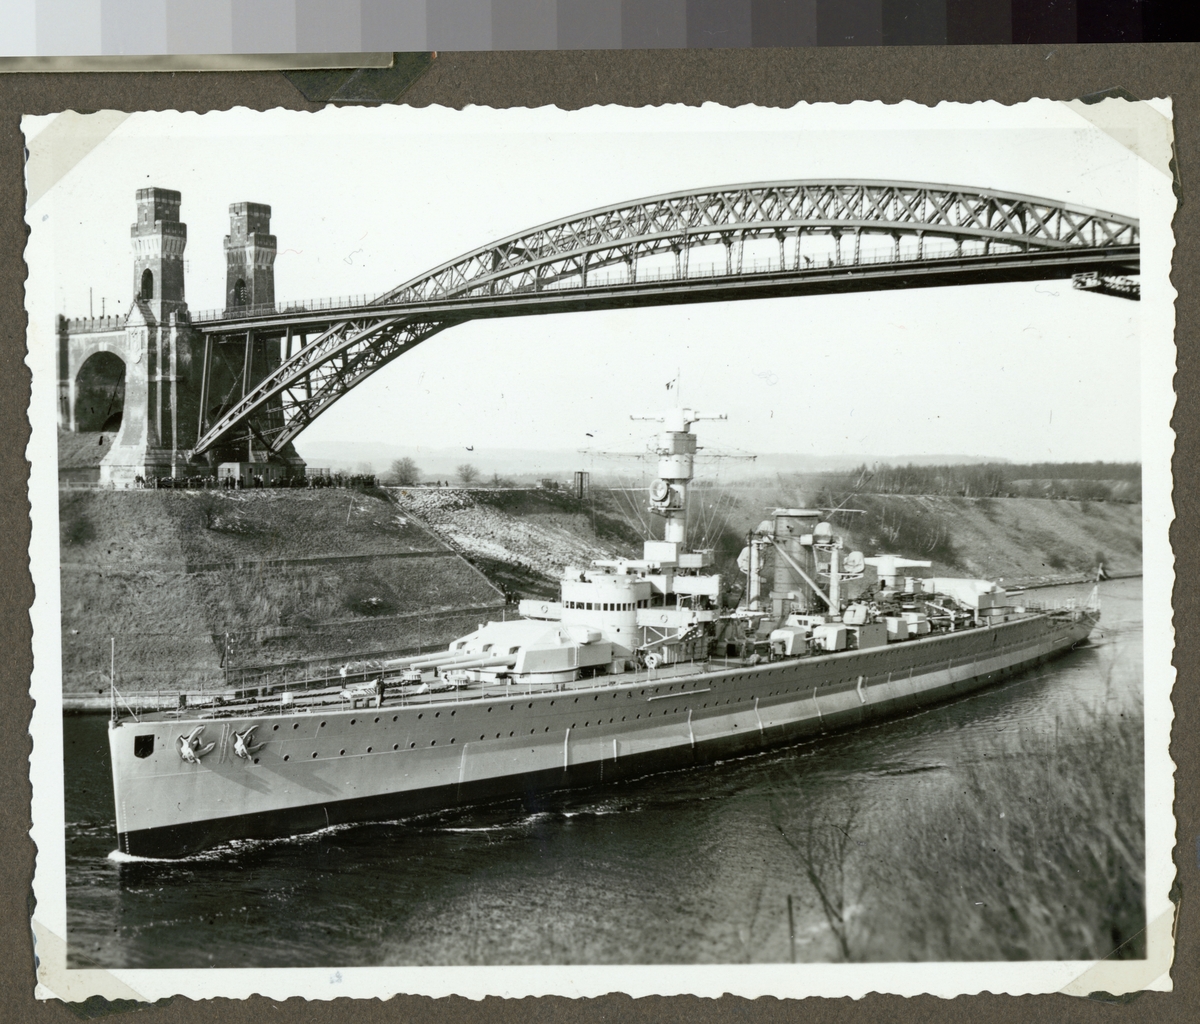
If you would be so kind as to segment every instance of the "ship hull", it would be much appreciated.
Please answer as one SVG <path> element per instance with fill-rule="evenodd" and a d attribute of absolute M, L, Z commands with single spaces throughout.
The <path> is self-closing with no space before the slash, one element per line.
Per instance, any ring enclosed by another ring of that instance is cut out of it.
<path fill-rule="evenodd" d="M 438 809 L 608 784 L 779 746 L 895 716 L 986 687 L 1068 651 L 1088 637 L 1096 619 L 1077 613 L 1073 618 L 1037 615 L 998 625 L 860 651 L 726 669 L 712 664 L 704 671 L 660 679 L 651 677 L 543 694 L 509 693 L 466 701 L 211 720 L 124 722 L 110 729 L 119 850 L 137 857 L 178 858 L 233 840 L 290 836 L 345 823 L 400 819 Z M 175 740 L 203 723 L 214 749 L 196 765 L 181 762 Z M 253 724 L 264 745 L 249 759 L 235 756 L 230 737 Z M 139 734 L 143 756 L 132 756 Z"/>

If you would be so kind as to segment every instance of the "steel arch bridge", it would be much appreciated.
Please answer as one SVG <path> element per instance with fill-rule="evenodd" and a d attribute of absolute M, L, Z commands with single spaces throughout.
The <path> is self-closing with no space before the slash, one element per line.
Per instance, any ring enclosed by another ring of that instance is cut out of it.
<path fill-rule="evenodd" d="M 392 360 L 445 328 L 478 318 L 839 292 L 1138 273 L 1140 254 L 1138 220 L 1036 197 L 934 184 L 855 180 L 819 181 L 799 180 L 739 185 L 671 193 L 598 209 L 503 238 L 441 265 L 372 300 L 351 304 L 300 303 L 288 306 L 229 310 L 193 316 L 194 327 L 211 335 L 245 335 L 248 352 L 252 338 L 288 336 L 288 356 L 211 424 L 202 423 L 195 454 L 252 436 L 271 451 L 279 451 L 335 401 Z M 290 352 L 292 333 L 305 335 L 298 352 Z"/>

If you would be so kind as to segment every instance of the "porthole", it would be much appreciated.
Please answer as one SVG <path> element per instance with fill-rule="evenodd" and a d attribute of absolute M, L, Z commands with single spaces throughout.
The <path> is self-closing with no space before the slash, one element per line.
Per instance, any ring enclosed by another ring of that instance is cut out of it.
<path fill-rule="evenodd" d="M 380 720 L 380 718 L 378 716 L 374 718 L 374 723 L 376 723 L 377 724 Z"/>
<path fill-rule="evenodd" d="M 491 706 L 490 705 L 487 709 L 487 712 L 490 713 L 493 711 L 493 707 Z"/>
<path fill-rule="evenodd" d="M 294 731 L 295 730 L 299 728 L 299 723 L 294 723 L 292 727 Z"/>
<path fill-rule="evenodd" d="M 497 732 L 496 737 L 497 739 L 501 738 L 501 734 Z"/>
<path fill-rule="evenodd" d="M 511 738 L 514 734 L 514 731 L 510 731 L 510 736 Z"/>
<path fill-rule="evenodd" d="M 290 760 L 290 755 L 284 755 L 283 759 L 285 762 Z"/>
<path fill-rule="evenodd" d="M 372 753 L 373 749 L 373 748 L 369 746 L 366 750 L 367 754 Z"/>
<path fill-rule="evenodd" d="M 315 759 L 318 757 L 318 752 L 313 752 L 312 754 L 312 758 Z"/>
<path fill-rule="evenodd" d="M 533 705 L 532 701 L 531 703 L 528 704 L 528 708 L 532 709 Z"/>
<path fill-rule="evenodd" d="M 436 745 L 436 740 L 432 740 L 430 745 L 432 746 Z"/>
<path fill-rule="evenodd" d="M 546 728 L 545 726 L 544 732 L 548 733 L 549 729 L 548 725 Z"/>
<path fill-rule="evenodd" d="M 585 728 L 589 726 L 590 725 L 590 721 L 585 721 Z"/>
<path fill-rule="evenodd" d="M 440 710 L 439 712 L 435 712 L 435 718 L 441 717 L 440 716 Z"/>
<path fill-rule="evenodd" d="M 530 732 L 531 736 L 532 735 L 534 734 L 536 730 L 535 729 L 531 729 Z"/>
<path fill-rule="evenodd" d="M 400 748 L 398 744 L 394 744 L 392 749 L 394 750 L 392 751 L 396 751 Z"/>
<path fill-rule="evenodd" d="M 415 742 L 410 742 L 410 749 L 415 748 Z"/>
<path fill-rule="evenodd" d="M 259 758 L 258 759 L 257 757 L 253 759 L 253 763 L 255 764 L 259 764 L 260 763 Z"/>
<path fill-rule="evenodd" d="M 418 715 L 418 719 L 422 719 L 423 717 L 423 713 L 419 713 Z"/>
<path fill-rule="evenodd" d="M 451 744 L 453 744 L 457 741 L 456 740 L 453 736 L 450 741 Z"/>
<path fill-rule="evenodd" d="M 278 731 L 279 727 L 277 723 L 276 725 L 273 725 L 272 730 L 273 731 Z"/>
<path fill-rule="evenodd" d="M 510 705 L 510 711 L 516 710 L 515 709 L 515 705 Z"/>
<path fill-rule="evenodd" d="M 326 722 L 324 721 L 323 720 L 320 724 L 320 727 L 323 728 L 326 726 Z"/>
<path fill-rule="evenodd" d="M 456 710 L 452 710 L 451 713 L 452 718 L 455 714 L 456 716 Z"/>
<path fill-rule="evenodd" d="M 394 722 L 398 721 L 398 715 L 394 715 L 392 721 Z"/>
<path fill-rule="evenodd" d="M 484 734 L 481 734 L 479 738 L 482 742 L 483 741 L 485 737 Z"/>
<path fill-rule="evenodd" d="M 346 752 L 345 749 L 341 749 L 339 753 L 340 756 L 344 756 Z"/>
<path fill-rule="evenodd" d="M 350 721 L 350 725 L 352 726 L 356 724 L 356 719 L 351 719 Z"/>

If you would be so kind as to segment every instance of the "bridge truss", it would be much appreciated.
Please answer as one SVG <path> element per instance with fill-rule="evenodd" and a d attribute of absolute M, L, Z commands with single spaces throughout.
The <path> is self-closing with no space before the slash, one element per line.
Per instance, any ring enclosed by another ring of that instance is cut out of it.
<path fill-rule="evenodd" d="M 470 319 L 653 305 L 895 288 L 1138 273 L 1140 249 L 1138 220 L 1034 197 L 929 184 L 847 180 L 773 182 L 680 192 L 598 209 L 507 237 L 448 262 L 368 302 L 334 309 L 299 305 L 224 311 L 194 320 L 197 329 L 216 335 L 268 338 L 304 333 L 305 342 L 210 425 L 202 422 L 196 454 L 252 435 L 273 452 L 280 450 L 335 401 L 392 360 L 438 332 Z"/>

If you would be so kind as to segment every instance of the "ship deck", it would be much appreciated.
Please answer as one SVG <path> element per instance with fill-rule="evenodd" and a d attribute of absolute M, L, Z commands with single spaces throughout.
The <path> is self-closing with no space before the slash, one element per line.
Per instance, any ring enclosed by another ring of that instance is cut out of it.
<path fill-rule="evenodd" d="M 703 662 L 685 662 L 652 669 L 643 669 L 556 683 L 533 683 L 522 681 L 473 681 L 460 685 L 443 684 L 437 681 L 406 685 L 385 676 L 384 706 L 393 707 L 454 705 L 483 700 L 560 693 L 590 692 L 641 685 L 748 667 L 758 663 L 750 658 L 714 658 Z M 268 697 L 207 698 L 175 709 L 140 712 L 126 707 L 126 713 L 135 715 L 140 721 L 209 720 L 285 714 L 294 715 L 325 713 L 332 709 L 350 710 L 379 706 L 374 687 L 364 687 L 358 696 L 348 698 L 342 685 L 292 692 L 292 703 L 283 704 L 278 694 Z"/>
<path fill-rule="evenodd" d="M 405 684 L 398 678 L 383 673 L 384 692 L 381 706 L 374 682 L 347 687 L 343 684 L 307 689 L 274 688 L 270 694 L 206 696 L 194 695 L 175 708 L 142 711 L 126 704 L 117 711 L 143 722 L 187 720 L 200 721 L 264 716 L 325 714 L 332 710 L 349 711 L 383 706 L 396 707 L 452 706 L 480 701 L 554 694 L 605 691 L 749 668 L 762 664 L 818 661 L 850 652 L 824 652 L 776 659 L 725 657 L 635 670 L 617 674 L 603 674 L 566 682 L 540 683 L 521 680 L 473 680 L 463 684 L 450 684 L 434 677 L 419 684 Z M 927 635 L 887 643 L 887 649 L 896 649 L 946 636 L 990 628 L 985 625 L 973 625 L 954 631 L 935 631 Z M 1008 616 L 1008 622 L 1041 614 L 1056 615 L 1054 610 L 1031 610 L 1026 613 Z M 286 691 L 290 698 L 286 703 L 281 697 Z"/>

